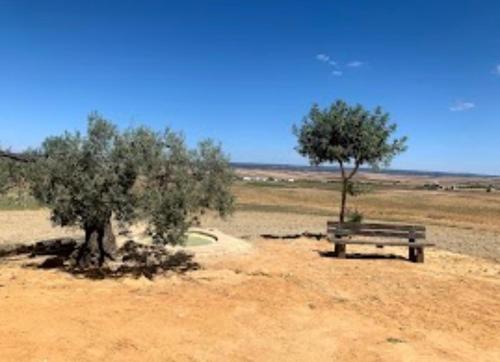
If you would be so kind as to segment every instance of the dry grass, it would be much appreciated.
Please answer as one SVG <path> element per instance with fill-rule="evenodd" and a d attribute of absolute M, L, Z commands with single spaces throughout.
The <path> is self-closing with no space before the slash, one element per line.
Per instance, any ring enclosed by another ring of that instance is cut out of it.
<path fill-rule="evenodd" d="M 455 192 L 445 191 L 431 191 L 406 187 L 399 185 L 391 187 L 373 182 L 373 191 L 356 197 L 349 197 L 348 202 L 348 208 L 362 212 L 366 219 L 422 223 L 428 225 L 444 226 L 495 232 L 500 234 L 500 225 L 497 221 L 500 216 L 500 192 L 486 193 L 485 191 L 463 190 Z M 275 212 L 293 214 L 333 217 L 337 215 L 340 200 L 339 187 L 337 183 L 329 183 L 300 181 L 294 184 L 284 183 L 237 183 L 234 187 L 234 191 L 237 197 L 237 210 L 244 211 Z M 40 210 L 39 205 L 31 198 L 25 195 L 20 198 L 16 195 L 0 196 L 0 210 L 13 211 Z"/>
<path fill-rule="evenodd" d="M 348 200 L 348 208 L 361 211 L 366 219 L 422 223 L 428 225 L 446 226 L 495 232 L 500 232 L 500 193 L 490 193 L 474 191 L 463 191 L 455 192 L 415 190 L 385 189 L 371 192 Z M 340 195 L 338 191 L 310 188 L 258 186 L 240 183 L 233 187 L 238 198 L 238 209 L 247 210 L 292 213 L 298 213 L 325 216 L 337 216 Z"/>

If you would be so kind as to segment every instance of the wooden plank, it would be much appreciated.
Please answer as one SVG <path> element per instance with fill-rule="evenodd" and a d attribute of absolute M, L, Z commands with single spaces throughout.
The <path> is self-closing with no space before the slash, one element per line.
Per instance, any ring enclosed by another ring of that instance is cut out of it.
<path fill-rule="evenodd" d="M 338 222 L 328 221 L 326 226 L 329 228 L 335 228 L 361 230 L 388 230 L 411 231 L 419 231 L 424 232 L 426 231 L 426 227 L 422 225 L 397 224 L 375 223 L 343 223 L 341 226 Z"/>
<path fill-rule="evenodd" d="M 348 223 L 348 222 L 341 224 L 335 221 L 328 221 L 326 225 L 334 227 L 340 226 L 352 228 L 356 228 L 363 227 L 377 229 L 385 229 L 406 230 L 412 230 L 423 231 L 427 228 L 423 225 L 409 224 L 385 223 Z"/>
<path fill-rule="evenodd" d="M 328 233 L 339 236 L 343 236 L 356 235 L 362 236 L 385 237 L 408 238 L 421 239 L 427 238 L 425 232 L 398 231 L 390 230 L 357 230 L 335 229 L 328 229 Z"/>
<path fill-rule="evenodd" d="M 401 242 L 384 241 L 366 240 L 361 240 L 339 239 L 335 239 L 330 242 L 335 244 L 348 245 L 370 245 L 393 246 L 397 246 L 410 247 L 413 249 L 419 247 L 428 247 L 435 246 L 435 243 L 427 242 L 413 242 L 413 243 L 401 241 Z"/>

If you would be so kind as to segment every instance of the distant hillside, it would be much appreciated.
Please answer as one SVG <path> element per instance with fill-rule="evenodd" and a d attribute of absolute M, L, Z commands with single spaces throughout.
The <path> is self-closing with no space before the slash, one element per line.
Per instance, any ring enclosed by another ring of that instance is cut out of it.
<path fill-rule="evenodd" d="M 400 170 L 394 169 L 374 170 L 370 168 L 362 168 L 361 171 L 373 173 L 407 176 L 422 176 L 439 178 L 440 177 L 447 177 L 476 178 L 480 177 L 495 178 L 500 177 L 497 175 L 489 175 L 469 173 L 455 173 L 435 171 Z M 274 170 L 309 172 L 307 171 L 316 172 L 338 172 L 339 168 L 335 166 L 317 166 L 319 167 L 309 166 L 292 165 L 282 164 L 271 164 L 249 163 L 244 163 L 235 162 L 231 163 L 232 168 L 249 169 Z"/>

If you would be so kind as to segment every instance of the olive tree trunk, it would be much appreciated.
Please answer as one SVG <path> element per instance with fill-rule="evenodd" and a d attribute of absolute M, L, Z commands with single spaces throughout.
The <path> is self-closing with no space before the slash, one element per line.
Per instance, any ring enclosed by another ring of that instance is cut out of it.
<path fill-rule="evenodd" d="M 358 170 L 361 162 L 356 161 L 354 166 L 350 173 L 347 174 L 342 161 L 339 161 L 341 172 L 342 181 L 341 198 L 341 202 L 339 218 L 339 223 L 341 224 L 345 222 L 345 216 L 347 196 L 348 191 L 349 183 Z"/>
<path fill-rule="evenodd" d="M 341 224 L 344 223 L 345 219 L 345 213 L 347 197 L 348 180 L 343 178 L 342 182 L 341 199 L 341 204 L 339 217 L 339 221 Z"/>
<path fill-rule="evenodd" d="M 79 268 L 97 268 L 102 266 L 106 259 L 114 260 L 114 256 L 117 248 L 116 241 L 112 228 L 111 220 L 110 219 L 102 225 L 98 226 L 85 226 L 85 242 L 79 249 L 76 258 L 76 263 Z"/>

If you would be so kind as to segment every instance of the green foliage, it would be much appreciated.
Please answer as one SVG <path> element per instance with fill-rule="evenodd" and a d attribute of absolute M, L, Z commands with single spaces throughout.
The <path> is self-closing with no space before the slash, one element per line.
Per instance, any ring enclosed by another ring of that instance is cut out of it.
<path fill-rule="evenodd" d="M 0 194 L 0 210 L 4 211 L 7 210 L 9 211 L 14 210 L 35 210 L 40 208 L 40 206 L 33 197 L 27 193 L 23 192 L 22 193 L 14 192 L 15 193 Z"/>
<path fill-rule="evenodd" d="M 4 157 L 0 157 L 0 210 L 11 210 L 34 209 L 39 206 L 29 193 L 29 188 L 26 181 L 27 175 L 27 171 L 26 163 L 20 162 Z M 10 154 L 10 152 L 0 150 L 0 153 L 5 154 L 5 153 Z"/>
<path fill-rule="evenodd" d="M 327 109 L 321 110 L 318 106 L 314 105 L 300 127 L 294 127 L 294 132 L 298 139 L 298 151 L 301 155 L 309 158 L 312 165 L 337 162 L 341 164 L 359 165 L 368 164 L 376 167 L 389 164 L 393 157 L 406 149 L 406 137 L 391 140 L 391 136 L 396 130 L 396 124 L 389 123 L 389 114 L 384 112 L 379 106 L 373 111 L 366 110 L 360 105 L 350 106 L 343 101 L 338 100 Z"/>
<path fill-rule="evenodd" d="M 233 178 L 233 174 L 229 166 L 229 158 L 224 155 L 220 146 L 214 144 L 211 140 L 202 141 L 195 150 L 188 150 L 183 137 L 168 130 L 162 135 L 154 133 L 143 128 L 128 135 L 134 142 L 135 154 L 139 155 L 140 162 L 143 166 L 141 172 L 144 177 L 141 184 L 144 190 L 142 194 L 141 203 L 143 214 L 151 220 L 150 229 L 158 242 L 175 244 L 181 242 L 187 229 L 193 224 L 198 223 L 199 217 L 208 210 L 216 210 L 220 216 L 225 216 L 232 212 L 234 199 L 230 191 Z"/>
<path fill-rule="evenodd" d="M 9 172 L 7 162 L 3 160 L 0 160 L 0 194 L 6 192 L 9 186 Z"/>
<path fill-rule="evenodd" d="M 208 209 L 217 210 L 222 217 L 231 211 L 233 203 L 230 187 L 232 178 L 228 160 L 220 148 L 209 141 L 202 142 L 196 150 L 188 150 L 182 137 L 169 130 L 160 133 L 141 127 L 121 132 L 111 123 L 95 113 L 89 115 L 87 135 L 67 132 L 61 136 L 47 138 L 38 152 L 39 159 L 30 166 L 34 196 L 52 210 L 52 220 L 60 226 L 77 225 L 86 230 L 103 227 L 112 216 L 121 223 L 128 224 L 139 218 L 145 218 L 148 222 L 156 240 L 162 242 L 177 243 L 190 225 L 195 221 L 198 215 Z"/>
<path fill-rule="evenodd" d="M 26 177 L 26 170 L 23 164 L 4 158 L 0 158 L 0 194 L 5 193 L 15 188 L 20 189 L 24 186 Z"/>
<path fill-rule="evenodd" d="M 347 218 L 349 223 L 362 223 L 363 219 L 364 219 L 364 215 L 360 212 L 358 210 L 354 210 L 354 211 L 348 213 Z"/>
<path fill-rule="evenodd" d="M 367 164 L 377 168 L 382 165 L 387 166 L 394 156 L 406 150 L 406 137 L 392 139 L 392 135 L 396 131 L 397 125 L 389 122 L 389 114 L 384 112 L 379 106 L 374 111 L 365 110 L 361 105 L 351 106 L 339 99 L 328 108 L 321 110 L 318 106 L 314 105 L 299 127 L 295 126 L 293 130 L 298 140 L 297 150 L 302 156 L 307 157 L 312 165 L 337 162 L 340 166 L 343 186 L 340 213 L 340 222 L 344 222 L 345 207 L 347 194 L 356 195 L 355 187 L 350 181 L 361 166 Z M 346 165 L 351 165 L 352 169 L 346 173 Z"/>

